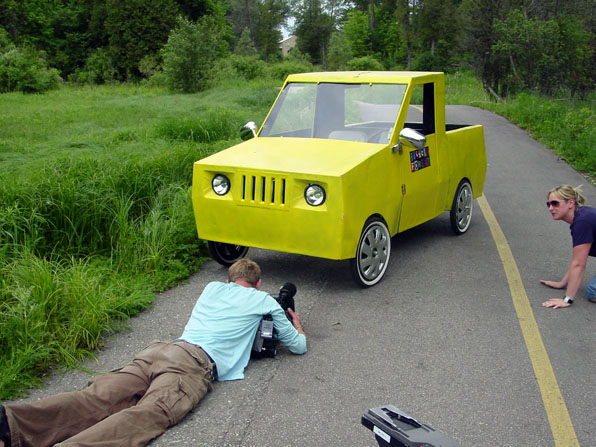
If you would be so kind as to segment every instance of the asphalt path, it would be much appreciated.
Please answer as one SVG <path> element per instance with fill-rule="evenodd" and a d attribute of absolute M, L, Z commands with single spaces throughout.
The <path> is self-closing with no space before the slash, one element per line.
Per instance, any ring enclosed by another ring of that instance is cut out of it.
<path fill-rule="evenodd" d="M 192 414 L 151 443 L 152 447 L 181 446 L 267 446 L 377 446 L 373 433 L 360 424 L 360 417 L 370 408 L 392 404 L 465 446 L 565 446 L 549 421 L 549 398 L 541 388 L 519 323 L 529 318 L 516 312 L 505 268 L 486 220 L 477 202 L 469 231 L 459 238 L 451 233 L 448 213 L 393 238 L 391 262 L 383 281 L 371 289 L 358 289 L 349 274 L 349 263 L 253 249 L 248 254 L 261 265 L 264 277 L 263 289 L 274 294 L 286 280 L 297 284 L 296 308 L 302 318 L 308 340 L 308 354 L 296 357 L 284 349 L 273 359 L 251 361 L 243 381 L 217 383 Z M 509 245 L 547 356 L 537 368 L 552 367 L 563 400 L 555 403 L 567 410 L 578 442 L 583 446 L 596 446 L 594 418 L 596 383 L 593 378 L 596 367 L 596 305 L 587 302 L 583 288 L 570 309 L 554 310 L 541 307 L 543 300 L 563 294 L 539 284 L 539 279 L 561 279 L 571 259 L 571 243 L 567 224 L 552 221 L 545 205 L 546 191 L 559 184 L 582 185 L 589 204 L 596 204 L 596 189 L 564 162 L 505 119 L 477 108 L 454 106 L 448 108 L 448 122 L 484 124 L 488 163 L 485 197 Z M 130 322 L 130 329 L 107 338 L 105 348 L 82 366 L 103 373 L 124 364 L 152 340 L 177 339 L 197 298 L 207 282 L 225 279 L 226 269 L 210 261 L 185 284 L 157 296 L 152 307 Z M 52 374 L 45 388 L 33 391 L 26 401 L 84 387 L 91 373 L 81 370 Z M 596 273 L 595 260 L 589 260 L 585 281 Z"/>

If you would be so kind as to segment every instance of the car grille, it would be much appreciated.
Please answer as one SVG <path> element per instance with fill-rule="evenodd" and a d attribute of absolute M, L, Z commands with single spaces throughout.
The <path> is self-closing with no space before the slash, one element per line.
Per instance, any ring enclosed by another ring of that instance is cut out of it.
<path fill-rule="evenodd" d="M 245 204 L 267 206 L 276 206 L 283 207 L 286 205 L 287 183 L 287 179 L 282 177 L 260 175 L 256 175 L 242 174 L 241 199 Z"/>

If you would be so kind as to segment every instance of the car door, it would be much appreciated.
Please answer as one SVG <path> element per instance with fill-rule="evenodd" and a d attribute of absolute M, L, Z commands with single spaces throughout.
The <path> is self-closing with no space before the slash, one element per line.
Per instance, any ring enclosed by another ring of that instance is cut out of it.
<path fill-rule="evenodd" d="M 403 199 L 398 232 L 401 232 L 434 218 L 439 214 L 438 208 L 439 184 L 439 167 L 437 152 L 437 142 L 435 126 L 434 101 L 434 83 L 428 83 L 423 85 L 415 86 L 412 95 L 404 128 L 408 128 L 414 130 L 425 137 L 426 141 L 422 147 L 416 147 L 405 138 L 400 138 L 402 145 L 400 156 L 400 168 L 402 181 L 401 189 Z"/>

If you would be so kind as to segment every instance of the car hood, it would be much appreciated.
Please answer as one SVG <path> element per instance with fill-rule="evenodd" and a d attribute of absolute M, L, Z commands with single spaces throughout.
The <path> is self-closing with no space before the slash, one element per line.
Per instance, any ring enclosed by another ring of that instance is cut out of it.
<path fill-rule="evenodd" d="M 248 169 L 268 170 L 277 172 L 304 173 L 322 175 L 340 176 L 352 169 L 374 154 L 383 149 L 384 145 L 380 144 L 321 139 L 292 138 L 278 137 L 257 137 L 207 157 L 197 162 L 201 165 Z"/>

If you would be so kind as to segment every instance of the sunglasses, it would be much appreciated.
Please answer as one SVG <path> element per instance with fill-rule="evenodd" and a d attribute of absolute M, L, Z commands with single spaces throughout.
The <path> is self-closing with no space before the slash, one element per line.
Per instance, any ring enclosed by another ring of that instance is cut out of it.
<path fill-rule="evenodd" d="M 550 208 L 551 206 L 556 208 L 557 207 L 559 206 L 561 202 L 558 200 L 551 200 L 553 201 L 548 201 L 546 202 L 547 208 Z"/>

